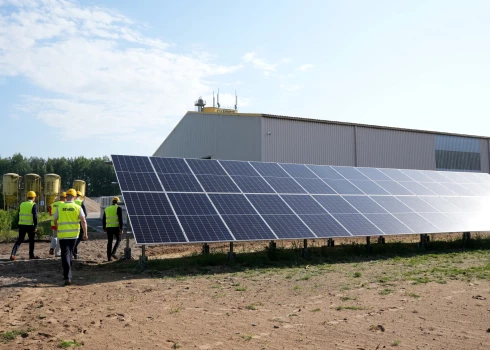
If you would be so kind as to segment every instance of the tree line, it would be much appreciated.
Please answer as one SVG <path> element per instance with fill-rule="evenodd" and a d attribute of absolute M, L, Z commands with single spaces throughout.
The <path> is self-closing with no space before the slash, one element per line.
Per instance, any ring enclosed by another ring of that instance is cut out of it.
<path fill-rule="evenodd" d="M 107 156 L 96 158 L 87 158 L 83 157 L 69 158 L 50 158 L 46 159 L 38 157 L 33 157 L 27 158 L 18 153 L 11 157 L 5 158 L 0 157 L 0 175 L 7 173 L 15 173 L 21 176 L 31 173 L 35 173 L 43 177 L 48 173 L 54 173 L 61 176 L 62 188 L 64 190 L 71 188 L 74 180 L 84 180 L 86 183 L 86 196 L 93 197 L 114 195 L 119 192 L 119 186 L 111 183 L 117 181 L 113 167 L 105 162 L 110 160 Z M 3 179 L 0 177 L 0 190 L 3 190 Z M 0 208 L 3 208 L 3 195 L 0 199 Z"/>

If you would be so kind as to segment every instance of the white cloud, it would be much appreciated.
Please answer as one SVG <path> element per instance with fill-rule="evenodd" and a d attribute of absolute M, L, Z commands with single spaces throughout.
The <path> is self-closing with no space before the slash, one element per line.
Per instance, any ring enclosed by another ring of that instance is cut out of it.
<path fill-rule="evenodd" d="M 305 71 L 311 68 L 315 67 L 315 65 L 311 64 L 304 64 L 302 65 L 298 68 L 302 71 Z"/>
<path fill-rule="evenodd" d="M 213 55 L 180 54 L 169 51 L 170 45 L 158 39 L 146 37 L 137 30 L 138 26 L 125 16 L 103 8 L 83 6 L 71 1 L 59 0 L 30 1 L 26 0 L 1 0 L 0 5 L 14 6 L 14 11 L 9 13 L 0 7 L 0 46 L 0 77 L 25 77 L 34 85 L 45 90 L 51 97 L 25 96 L 20 111 L 29 116 L 35 116 L 64 135 L 71 135 L 75 129 L 77 138 L 108 138 L 117 135 L 121 137 L 144 135 L 145 140 L 158 138 L 158 145 L 165 134 L 186 111 L 192 109 L 192 103 L 200 94 L 208 94 L 213 90 L 206 83 L 212 76 L 222 76 L 237 70 L 242 66 L 225 66 L 212 63 Z"/>
<path fill-rule="evenodd" d="M 291 61 L 291 59 L 287 58 L 282 59 L 279 61 L 275 63 L 269 63 L 265 60 L 261 58 L 258 58 L 255 53 L 251 52 L 247 53 L 242 57 L 243 61 L 247 62 L 248 63 L 252 63 L 253 67 L 259 70 L 262 70 L 264 74 L 266 77 L 270 76 L 271 72 L 275 71 L 278 65 L 283 63 L 287 63 Z"/>

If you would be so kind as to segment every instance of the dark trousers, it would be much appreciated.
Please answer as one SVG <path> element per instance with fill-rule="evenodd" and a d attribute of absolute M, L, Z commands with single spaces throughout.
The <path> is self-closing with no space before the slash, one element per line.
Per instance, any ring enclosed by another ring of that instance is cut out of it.
<path fill-rule="evenodd" d="M 78 238 L 76 240 L 73 250 L 73 256 L 76 258 L 78 258 L 78 246 L 83 237 L 83 231 L 80 225 L 80 229 Z"/>
<path fill-rule="evenodd" d="M 116 254 L 118 248 L 121 240 L 120 233 L 120 228 L 118 227 L 110 227 L 106 228 L 107 232 L 107 236 L 108 240 L 107 245 L 107 254 L 108 260 L 110 260 L 112 255 Z M 112 245 L 114 236 L 116 238 L 116 242 L 113 248 Z"/>
<path fill-rule="evenodd" d="M 34 226 L 32 225 L 20 225 L 18 226 L 19 230 L 19 235 L 17 240 L 13 247 L 11 254 L 13 256 L 17 255 L 17 251 L 21 244 L 24 242 L 25 236 L 27 234 L 29 238 L 29 257 L 32 258 L 34 257 L 34 241 L 35 237 Z"/>
<path fill-rule="evenodd" d="M 73 250 L 77 239 L 61 239 L 59 240 L 61 251 L 61 258 L 63 270 L 63 276 L 65 280 L 72 280 L 72 262 L 73 264 L 72 258 Z"/>

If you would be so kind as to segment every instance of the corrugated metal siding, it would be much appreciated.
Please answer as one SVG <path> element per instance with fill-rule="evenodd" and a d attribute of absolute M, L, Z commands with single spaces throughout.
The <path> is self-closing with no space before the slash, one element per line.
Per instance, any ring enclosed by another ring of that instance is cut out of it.
<path fill-rule="evenodd" d="M 261 124 L 260 117 L 246 116 L 238 116 L 218 114 L 194 113 L 187 113 L 176 127 L 170 134 L 159 148 L 154 155 L 164 157 L 176 157 L 199 158 L 210 156 L 215 159 L 260 160 L 261 150 L 260 126 Z"/>
<path fill-rule="evenodd" d="M 371 167 L 394 168 L 436 170 L 435 153 L 435 144 L 434 135 L 421 133 L 391 130 L 386 130 L 363 127 L 357 127 L 357 156 L 358 166 L 363 167 Z"/>
<path fill-rule="evenodd" d="M 489 144 L 490 140 L 486 139 L 481 139 L 480 143 L 481 145 L 480 149 L 481 161 L 481 171 L 484 172 L 489 173 L 490 171 L 489 156 Z"/>
<path fill-rule="evenodd" d="M 312 164 L 321 164 L 355 166 L 355 155 L 354 126 L 348 126 L 313 122 L 263 117 L 262 120 L 262 161 L 269 162 L 301 163 Z"/>

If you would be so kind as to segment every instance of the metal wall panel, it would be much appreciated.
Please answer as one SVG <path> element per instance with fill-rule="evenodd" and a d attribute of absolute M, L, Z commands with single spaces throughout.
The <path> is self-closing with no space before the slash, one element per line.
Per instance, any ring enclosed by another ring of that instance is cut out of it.
<path fill-rule="evenodd" d="M 213 159 L 226 159 L 249 160 L 261 161 L 261 142 L 260 131 L 261 121 L 259 116 L 247 116 L 216 114 L 198 113 L 187 113 L 154 154 L 155 156 L 166 157 L 175 157 L 200 158 L 209 156 Z"/>
<path fill-rule="evenodd" d="M 436 170 L 435 153 L 435 143 L 434 134 L 412 132 L 361 127 L 356 127 L 357 131 L 357 166 L 364 167 L 373 167 L 392 168 L 413 169 Z"/>
<path fill-rule="evenodd" d="M 355 166 L 355 150 L 354 127 L 350 126 L 315 122 L 262 117 L 262 161 L 269 162 L 319 164 Z"/>
<path fill-rule="evenodd" d="M 489 156 L 489 144 L 490 140 L 486 139 L 481 139 L 480 143 L 481 145 L 480 149 L 481 159 L 481 171 L 484 172 L 489 173 L 490 171 Z"/>

